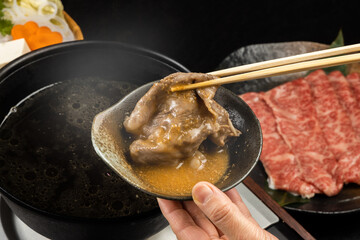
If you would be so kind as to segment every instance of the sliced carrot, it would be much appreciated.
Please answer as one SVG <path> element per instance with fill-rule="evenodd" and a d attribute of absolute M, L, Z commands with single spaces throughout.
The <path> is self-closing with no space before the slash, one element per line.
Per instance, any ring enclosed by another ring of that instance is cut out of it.
<path fill-rule="evenodd" d="M 28 40 L 28 42 L 30 49 L 34 50 L 37 49 L 47 46 L 55 44 L 60 43 L 63 41 L 62 36 L 61 34 L 57 32 L 53 32 L 49 29 L 46 27 L 42 27 L 37 30 L 36 34 L 30 36 Z"/>
<path fill-rule="evenodd" d="M 25 39 L 28 44 L 30 49 L 33 50 L 37 49 L 54 44 L 60 43 L 64 40 L 63 39 L 61 34 L 57 32 L 53 32 L 47 27 L 39 27 L 35 22 L 31 21 L 30 21 L 22 25 L 15 25 L 12 29 L 11 33 L 14 40 L 21 38 L 25 38 Z"/>
<path fill-rule="evenodd" d="M 16 25 L 12 28 L 11 33 L 12 36 L 14 40 L 22 38 L 26 38 L 31 35 L 34 34 L 39 27 L 38 27 L 37 23 L 33 22 L 34 21 L 30 21 L 22 25 Z"/>
<path fill-rule="evenodd" d="M 38 28 L 39 28 L 38 24 L 32 21 L 30 21 L 26 23 L 25 22 L 24 26 L 28 31 L 28 32 L 30 35 L 35 33 Z"/>

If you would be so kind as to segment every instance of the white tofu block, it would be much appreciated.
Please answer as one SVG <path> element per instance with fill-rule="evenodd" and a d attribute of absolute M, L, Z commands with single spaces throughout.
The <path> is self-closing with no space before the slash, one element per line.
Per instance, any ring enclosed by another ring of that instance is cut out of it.
<path fill-rule="evenodd" d="M 13 40 L 8 42 L 2 43 L 0 43 L 0 68 L 1 68 L 8 63 L 18 57 L 28 52 L 30 52 L 30 49 L 27 44 L 25 40 L 26 39 L 19 39 L 17 40 Z"/>

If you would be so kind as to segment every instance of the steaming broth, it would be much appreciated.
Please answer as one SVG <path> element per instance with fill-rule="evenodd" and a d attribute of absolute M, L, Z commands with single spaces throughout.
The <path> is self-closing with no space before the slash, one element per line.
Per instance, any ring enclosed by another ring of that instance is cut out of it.
<path fill-rule="evenodd" d="M 142 212 L 149 211 L 157 207 L 156 199 L 135 189 L 125 182 L 103 163 L 93 149 L 91 141 L 91 126 L 94 115 L 110 106 L 138 86 L 123 82 L 107 81 L 95 78 L 74 79 L 51 86 L 26 99 L 12 111 L 0 128 L 0 184 L 17 198 L 34 207 L 54 213 L 71 216 L 99 218 L 108 218 L 132 215 Z"/>

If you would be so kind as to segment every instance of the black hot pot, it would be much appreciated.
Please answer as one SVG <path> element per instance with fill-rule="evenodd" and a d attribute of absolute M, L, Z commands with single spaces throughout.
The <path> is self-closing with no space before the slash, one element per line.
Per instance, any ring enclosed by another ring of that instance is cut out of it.
<path fill-rule="evenodd" d="M 177 71 L 188 72 L 186 68 L 165 56 L 146 50 L 113 42 L 83 41 L 55 45 L 32 52 L 15 60 L 3 68 L 0 73 L 0 193 L 15 214 L 34 230 L 51 239 L 144 239 L 158 232 L 168 224 L 156 204 L 155 198 L 147 195 L 126 184 L 105 165 L 92 148 L 90 133 L 92 119 L 95 114 L 115 103 L 130 91 L 147 82 L 157 80 Z"/>

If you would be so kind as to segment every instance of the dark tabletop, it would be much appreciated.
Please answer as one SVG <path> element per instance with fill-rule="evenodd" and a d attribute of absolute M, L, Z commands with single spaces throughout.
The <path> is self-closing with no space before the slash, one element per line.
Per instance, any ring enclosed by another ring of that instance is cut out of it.
<path fill-rule="evenodd" d="M 65 11 L 70 14 L 82 29 L 85 39 L 90 40 L 104 40 L 119 41 L 144 47 L 164 54 L 179 62 L 192 71 L 207 72 L 215 69 L 222 60 L 232 52 L 241 47 L 251 44 L 262 43 L 296 41 L 310 41 L 328 44 L 335 38 L 339 29 L 343 29 L 345 44 L 360 43 L 359 18 L 360 0 L 321 0 L 281 1 L 277 0 L 269 1 L 244 0 L 232 1 L 178 1 L 160 0 L 156 1 L 136 0 L 131 1 L 111 0 L 102 1 L 88 0 L 63 0 Z M 360 230 L 357 219 L 360 213 L 355 213 L 344 215 L 318 215 L 290 212 L 308 231 L 318 239 L 360 239 Z"/>

